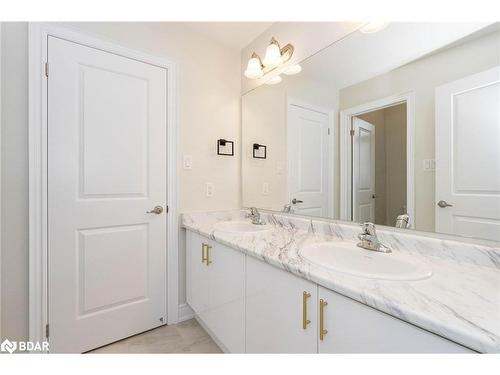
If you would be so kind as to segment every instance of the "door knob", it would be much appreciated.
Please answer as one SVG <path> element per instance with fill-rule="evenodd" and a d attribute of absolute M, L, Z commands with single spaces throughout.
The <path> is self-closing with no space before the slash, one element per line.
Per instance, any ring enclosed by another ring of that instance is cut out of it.
<path fill-rule="evenodd" d="M 146 212 L 148 213 L 161 214 L 163 211 L 163 207 L 158 205 L 154 207 L 153 210 L 149 211 Z"/>
<path fill-rule="evenodd" d="M 446 201 L 442 200 L 441 200 L 436 204 L 441 208 L 452 207 L 452 205 L 447 203 Z"/>
<path fill-rule="evenodd" d="M 302 203 L 304 202 L 301 200 L 299 200 L 295 198 L 293 198 L 292 201 L 293 204 Z"/>

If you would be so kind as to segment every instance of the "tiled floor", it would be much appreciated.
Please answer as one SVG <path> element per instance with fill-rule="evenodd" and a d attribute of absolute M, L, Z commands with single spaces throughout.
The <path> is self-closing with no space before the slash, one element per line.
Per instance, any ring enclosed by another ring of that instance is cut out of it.
<path fill-rule="evenodd" d="M 164 326 L 145 332 L 97 349 L 89 353 L 221 353 L 220 349 L 195 319 L 192 319 L 175 325 L 168 326 Z"/>

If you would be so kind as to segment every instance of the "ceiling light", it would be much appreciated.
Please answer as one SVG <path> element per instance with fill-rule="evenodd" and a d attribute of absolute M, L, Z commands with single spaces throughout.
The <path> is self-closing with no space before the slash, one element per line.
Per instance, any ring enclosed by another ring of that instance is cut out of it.
<path fill-rule="evenodd" d="M 254 52 L 248 62 L 244 74 L 247 78 L 254 79 L 258 79 L 283 64 L 289 61 L 293 54 L 294 50 L 294 45 L 288 44 L 281 48 L 277 40 L 273 36 L 267 48 L 264 60 L 262 61 L 259 55 Z M 292 75 L 297 73 L 288 73 Z"/>
<path fill-rule="evenodd" d="M 248 62 L 246 70 L 245 69 L 244 75 L 248 78 L 253 79 L 257 79 L 262 77 L 264 73 L 263 74 L 262 68 L 262 64 L 258 55 L 254 52 Z"/>
<path fill-rule="evenodd" d="M 388 22 L 369 22 L 360 28 L 360 32 L 367 34 L 375 33 L 384 29 L 388 26 Z"/>
<path fill-rule="evenodd" d="M 294 75 L 299 73 L 302 71 L 302 67 L 298 64 L 291 66 L 282 72 L 285 74 L 288 75 Z"/>
<path fill-rule="evenodd" d="M 266 82 L 267 85 L 274 85 L 280 83 L 282 81 L 282 77 L 279 75 L 273 77 Z"/>

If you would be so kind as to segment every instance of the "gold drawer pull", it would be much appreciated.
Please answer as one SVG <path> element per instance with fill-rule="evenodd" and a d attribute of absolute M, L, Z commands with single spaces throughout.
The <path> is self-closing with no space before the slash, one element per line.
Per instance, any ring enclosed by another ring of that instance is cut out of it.
<path fill-rule="evenodd" d="M 328 329 L 327 331 L 324 327 L 324 307 L 328 305 L 327 301 L 320 299 L 320 308 L 319 315 L 320 319 L 319 330 L 320 340 L 323 340 L 325 335 L 328 333 Z"/>
<path fill-rule="evenodd" d="M 211 248 L 213 247 L 207 244 L 206 247 L 206 264 L 207 266 L 213 262 L 210 259 L 210 254 L 209 250 L 213 249 Z"/>
<path fill-rule="evenodd" d="M 204 243 L 202 243 L 202 263 L 205 263 L 206 260 L 208 263 L 208 244 Z"/>
<path fill-rule="evenodd" d="M 307 327 L 307 325 L 311 323 L 311 321 L 307 319 L 307 300 L 310 296 L 311 298 L 311 294 L 305 291 L 303 293 L 303 320 L 302 324 L 304 331 Z"/>

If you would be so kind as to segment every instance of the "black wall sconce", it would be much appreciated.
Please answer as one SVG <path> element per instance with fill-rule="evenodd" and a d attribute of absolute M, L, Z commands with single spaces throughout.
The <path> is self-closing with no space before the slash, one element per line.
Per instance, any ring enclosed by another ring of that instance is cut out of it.
<path fill-rule="evenodd" d="M 224 139 L 218 139 L 217 142 L 217 155 L 232 156 L 234 156 L 234 143 L 235 142 Z M 230 146 L 230 153 L 225 152 L 221 151 L 221 147 L 224 148 L 228 146 L 229 144 Z"/>
<path fill-rule="evenodd" d="M 268 158 L 267 157 L 267 147 L 268 146 L 255 143 L 253 145 L 253 158 L 264 159 Z M 263 154 L 262 152 L 263 149 Z"/>

